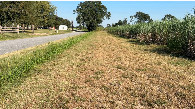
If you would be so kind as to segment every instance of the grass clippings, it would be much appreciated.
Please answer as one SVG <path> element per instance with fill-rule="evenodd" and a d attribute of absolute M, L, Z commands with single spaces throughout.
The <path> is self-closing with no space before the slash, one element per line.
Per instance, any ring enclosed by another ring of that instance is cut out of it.
<path fill-rule="evenodd" d="M 195 62 L 186 59 L 163 55 L 158 54 L 144 49 L 154 49 L 153 45 L 137 45 L 127 41 L 127 39 L 118 38 L 106 33 L 102 31 L 95 33 L 93 36 L 75 45 L 63 53 L 54 60 L 46 63 L 40 66 L 32 72 L 36 72 L 18 87 L 14 87 L 3 95 L 1 99 L 0 107 L 5 108 L 50 108 L 52 109 L 67 108 L 138 108 L 136 109 L 145 108 L 195 108 L 195 97 L 194 93 L 195 73 Z M 187 62 L 181 64 L 182 59 Z"/>

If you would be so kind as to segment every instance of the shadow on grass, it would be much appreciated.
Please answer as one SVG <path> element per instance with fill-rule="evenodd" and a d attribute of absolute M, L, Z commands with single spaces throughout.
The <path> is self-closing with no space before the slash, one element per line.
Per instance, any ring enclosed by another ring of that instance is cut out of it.
<path fill-rule="evenodd" d="M 131 39 L 127 42 L 133 43 L 131 44 L 142 45 L 149 45 L 149 44 L 142 42 L 138 41 L 140 40 L 135 39 Z M 126 39 L 127 39 L 127 38 L 126 37 Z"/>
<path fill-rule="evenodd" d="M 191 57 L 186 56 L 186 54 L 185 54 L 180 51 L 174 52 L 171 50 L 165 45 L 159 45 L 155 47 L 148 47 L 151 45 L 143 42 L 138 41 L 140 40 L 135 39 L 131 39 L 128 41 L 127 42 L 137 45 L 142 45 L 149 46 L 145 49 L 143 50 L 145 51 L 149 51 L 150 52 L 159 54 L 165 56 L 163 55 L 168 55 L 174 57 L 182 58 L 190 60 L 195 60 L 194 58 L 189 58 Z"/>
<path fill-rule="evenodd" d="M 195 59 L 191 57 L 188 57 L 187 55 L 180 51 L 174 52 L 170 50 L 167 46 L 163 46 L 161 45 L 159 46 L 154 48 L 150 50 L 147 50 L 154 53 L 157 53 L 161 55 L 167 55 L 179 58 L 184 58 L 185 59 L 194 61 Z"/>
<path fill-rule="evenodd" d="M 88 32 L 90 31 L 80 30 L 73 30 L 76 32 Z"/>
<path fill-rule="evenodd" d="M 33 33 L 33 31 L 31 30 L 24 30 L 26 31 L 20 30 L 19 33 Z"/>

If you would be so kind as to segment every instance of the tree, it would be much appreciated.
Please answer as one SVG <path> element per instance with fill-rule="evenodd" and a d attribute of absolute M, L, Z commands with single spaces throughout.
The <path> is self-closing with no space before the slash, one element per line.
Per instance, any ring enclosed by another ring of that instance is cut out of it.
<path fill-rule="evenodd" d="M 113 24 L 115 23 L 112 23 L 112 27 L 116 27 L 117 25 L 116 24 L 118 23 Z"/>
<path fill-rule="evenodd" d="M 39 18 L 37 18 L 39 26 L 46 26 L 47 22 L 48 24 L 49 17 L 54 16 L 54 13 L 56 9 L 57 8 L 49 3 L 51 2 L 45 1 L 38 1 L 37 4 L 36 9 L 37 7 L 37 16 L 35 16 Z"/>
<path fill-rule="evenodd" d="M 15 1 L 0 1 L 0 17 L 1 25 L 11 25 L 13 23 L 18 23 L 19 21 L 20 12 L 18 8 L 19 6 L 19 2 L 17 1 L 13 2 Z"/>
<path fill-rule="evenodd" d="M 102 1 L 84 1 L 86 2 L 82 2 L 77 6 L 76 10 L 73 10 L 74 14 L 77 13 L 77 17 L 76 20 L 78 24 L 79 22 L 79 24 L 87 27 L 88 31 L 92 31 L 96 29 L 98 26 L 98 24 L 102 23 L 105 18 L 109 19 L 111 15 L 111 14 L 112 13 L 108 12 L 107 11 L 106 5 L 105 7 L 101 2 Z"/>
<path fill-rule="evenodd" d="M 130 16 L 130 22 L 131 24 L 134 20 L 134 16 Z"/>
<path fill-rule="evenodd" d="M 0 15 L 1 25 L 9 25 L 13 23 L 16 24 L 22 24 L 31 25 L 42 26 L 46 25 L 49 19 L 49 15 L 50 17 L 54 16 L 54 12 L 56 8 L 56 7 L 50 4 L 50 2 L 46 1 L 1 1 L 0 4 Z"/>
<path fill-rule="evenodd" d="M 65 25 L 69 27 L 70 28 L 71 27 L 71 23 L 68 19 L 64 19 L 61 17 L 59 17 L 55 15 L 54 18 L 55 16 L 54 20 L 55 19 L 53 23 L 54 24 L 50 26 L 55 26 L 55 28 L 57 28 L 61 25 Z M 52 19 L 52 21 L 53 21 L 53 20 Z"/>
<path fill-rule="evenodd" d="M 164 17 L 164 18 L 161 19 L 163 20 L 171 20 L 178 19 L 176 17 L 170 14 L 166 14 Z"/>
<path fill-rule="evenodd" d="M 122 22 L 123 24 L 121 25 L 127 25 L 127 18 L 125 18 Z"/>
<path fill-rule="evenodd" d="M 107 27 L 111 27 L 111 25 L 109 24 L 107 24 Z"/>
<path fill-rule="evenodd" d="M 118 25 L 120 26 L 123 25 L 123 21 L 121 20 L 119 20 L 117 24 Z"/>
<path fill-rule="evenodd" d="M 127 19 L 126 17 L 123 21 L 121 20 L 120 19 L 117 23 L 113 24 L 112 23 L 112 27 L 120 26 L 123 25 L 127 25 Z"/>
<path fill-rule="evenodd" d="M 138 20 L 135 22 L 140 23 L 147 22 L 151 22 L 152 20 L 149 15 L 150 14 L 145 14 L 145 13 L 138 11 L 140 12 L 136 12 L 136 15 L 135 13 L 134 18 L 135 18 Z M 130 17 L 131 19 L 131 16 Z"/>

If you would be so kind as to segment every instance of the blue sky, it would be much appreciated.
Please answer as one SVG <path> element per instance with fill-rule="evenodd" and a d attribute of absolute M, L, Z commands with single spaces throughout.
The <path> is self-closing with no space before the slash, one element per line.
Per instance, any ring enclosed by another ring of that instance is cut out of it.
<path fill-rule="evenodd" d="M 129 23 L 130 18 L 128 17 L 135 14 L 135 13 L 139 11 L 149 14 L 153 20 L 159 20 L 163 18 L 165 14 L 171 14 L 180 19 L 182 19 L 185 15 L 189 13 L 193 13 L 193 10 L 191 9 L 195 8 L 195 1 L 102 1 L 102 3 L 106 6 L 108 11 L 111 12 L 111 16 L 110 20 L 104 20 L 102 24 L 103 26 L 107 26 L 105 25 L 110 24 L 118 22 L 118 20 L 124 20 L 122 19 L 127 18 Z M 74 26 L 78 25 L 76 22 L 76 14 L 73 14 L 73 10 L 75 10 L 77 6 L 81 1 L 51 1 L 51 3 L 57 7 L 57 15 L 60 17 L 62 17 L 69 20 L 73 20 L 74 24 Z"/>

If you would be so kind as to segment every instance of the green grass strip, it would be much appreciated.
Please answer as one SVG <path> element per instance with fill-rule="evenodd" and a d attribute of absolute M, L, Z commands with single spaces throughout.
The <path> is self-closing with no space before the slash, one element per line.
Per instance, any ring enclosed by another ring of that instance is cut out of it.
<path fill-rule="evenodd" d="M 0 88 L 7 85 L 11 83 L 11 84 L 15 82 L 20 81 L 20 79 L 27 77 L 29 75 L 29 71 L 34 68 L 38 65 L 50 60 L 56 57 L 58 54 L 63 53 L 63 51 L 69 48 L 75 44 L 78 43 L 83 40 L 90 36 L 93 32 L 91 32 L 78 36 L 72 37 L 67 40 L 62 41 L 57 43 L 51 43 L 46 47 L 41 49 L 37 49 L 30 53 L 26 54 L 25 54 L 22 56 L 14 56 L 0 59 Z"/>

